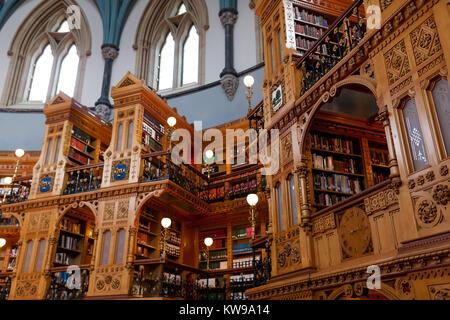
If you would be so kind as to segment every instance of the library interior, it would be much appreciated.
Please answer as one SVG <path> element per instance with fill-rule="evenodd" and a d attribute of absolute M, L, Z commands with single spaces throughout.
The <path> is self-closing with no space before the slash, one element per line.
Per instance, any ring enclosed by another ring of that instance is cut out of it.
<path fill-rule="evenodd" d="M 0 1 L 0 300 L 370 300 L 450 300 L 450 89 L 448 79 L 450 56 L 450 2 L 446 0 L 224 0 L 125 1 L 89 0 L 40 1 L 8 0 Z"/>

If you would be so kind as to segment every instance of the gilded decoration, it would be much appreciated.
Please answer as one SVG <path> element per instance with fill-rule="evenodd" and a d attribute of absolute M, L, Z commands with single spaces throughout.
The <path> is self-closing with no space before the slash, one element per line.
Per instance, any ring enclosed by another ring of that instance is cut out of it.
<path fill-rule="evenodd" d="M 368 214 L 372 214 L 372 213 L 386 208 L 394 204 L 398 203 L 398 198 L 395 190 L 390 188 L 382 191 L 374 195 L 364 199 L 365 212 Z"/>
<path fill-rule="evenodd" d="M 117 181 L 128 180 L 129 176 L 130 168 L 130 159 L 126 159 L 126 160 L 113 161 L 112 166 L 113 169 L 111 175 L 111 180 L 113 181 Z"/>
<path fill-rule="evenodd" d="M 413 50 L 415 59 L 416 65 L 419 65 L 426 60 L 435 53 L 441 50 L 441 46 L 435 23 L 433 16 L 431 16 L 423 23 L 413 31 L 410 35 Z"/>
<path fill-rule="evenodd" d="M 410 70 L 409 60 L 407 54 L 406 48 L 404 40 L 402 40 L 397 44 L 390 50 L 384 55 L 385 63 L 388 76 L 389 86 L 393 84 L 398 80 L 407 74 Z"/>
<path fill-rule="evenodd" d="M 114 219 L 115 203 L 116 202 L 109 202 L 105 204 L 105 207 L 103 219 L 105 221 L 112 220 Z"/>

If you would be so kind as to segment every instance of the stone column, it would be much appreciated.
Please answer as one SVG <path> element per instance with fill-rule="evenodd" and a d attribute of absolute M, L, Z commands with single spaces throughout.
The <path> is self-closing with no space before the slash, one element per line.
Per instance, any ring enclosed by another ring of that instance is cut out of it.
<path fill-rule="evenodd" d="M 115 45 L 109 44 L 103 44 L 102 47 L 102 54 L 105 62 L 102 87 L 101 96 L 95 104 L 95 109 L 96 113 L 100 115 L 104 119 L 108 121 L 110 119 L 112 106 L 109 100 L 109 93 L 111 82 L 111 78 L 113 61 L 116 59 L 119 53 L 119 49 Z"/>
<path fill-rule="evenodd" d="M 390 176 L 392 187 L 398 191 L 398 189 L 401 184 L 401 182 L 399 170 L 395 152 L 390 123 L 389 117 L 389 113 L 386 106 L 381 108 L 376 120 L 381 122 L 384 126 L 389 155 L 389 160 Z"/>
<path fill-rule="evenodd" d="M 234 25 L 236 22 L 238 13 L 236 9 L 232 8 L 224 8 L 219 12 L 219 16 L 222 24 L 225 29 L 225 67 L 220 75 L 221 83 L 223 89 L 229 100 L 232 101 L 239 85 L 239 81 L 236 70 L 234 68 Z"/>

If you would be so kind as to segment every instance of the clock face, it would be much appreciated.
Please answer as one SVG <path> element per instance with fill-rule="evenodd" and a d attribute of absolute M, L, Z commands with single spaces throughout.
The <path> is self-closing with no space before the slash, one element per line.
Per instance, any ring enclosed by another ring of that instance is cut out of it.
<path fill-rule="evenodd" d="M 364 211 L 359 208 L 351 208 L 344 212 L 341 217 L 339 227 L 339 236 L 342 249 L 349 257 L 359 257 L 367 252 L 371 243 L 371 236 L 369 220 Z"/>

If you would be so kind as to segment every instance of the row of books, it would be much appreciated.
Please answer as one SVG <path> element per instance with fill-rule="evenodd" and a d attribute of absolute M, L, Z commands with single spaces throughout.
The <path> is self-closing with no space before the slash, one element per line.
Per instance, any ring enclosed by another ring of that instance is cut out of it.
<path fill-rule="evenodd" d="M 91 144 L 91 136 L 82 130 L 75 126 L 73 126 L 72 129 L 72 136 L 74 136 L 80 140 L 87 144 Z"/>
<path fill-rule="evenodd" d="M 300 8 L 296 7 L 294 7 L 294 9 L 295 19 L 308 22 L 311 23 L 325 27 L 328 27 L 328 23 L 326 19 L 325 19 L 321 16 L 315 15 L 305 10 L 300 10 Z"/>
<path fill-rule="evenodd" d="M 359 178 L 351 178 L 347 176 L 343 175 L 335 174 L 327 175 L 323 174 L 314 174 L 314 188 L 316 189 L 327 190 L 336 192 L 340 192 L 349 194 L 353 194 L 358 193 L 362 191 L 360 180 Z"/>
<path fill-rule="evenodd" d="M 214 260 L 225 259 L 227 258 L 227 251 L 226 249 L 222 249 L 222 250 L 209 251 L 209 256 L 210 260 Z M 205 258 L 203 257 L 202 257 L 203 259 Z"/>
<path fill-rule="evenodd" d="M 230 300 L 248 300 L 248 296 L 245 295 L 245 292 L 231 292 L 230 295 Z"/>
<path fill-rule="evenodd" d="M 308 25 L 295 24 L 295 32 L 296 32 L 303 35 L 307 35 L 312 37 L 319 38 L 323 35 L 324 31 L 324 29 L 318 28 Z"/>
<path fill-rule="evenodd" d="M 306 50 L 310 50 L 308 49 L 312 48 L 316 41 L 303 38 L 299 37 L 297 37 L 296 40 L 296 46 L 301 49 Z"/>
<path fill-rule="evenodd" d="M 148 134 L 155 140 L 159 142 L 161 139 L 161 135 L 155 131 L 152 127 L 145 122 L 143 122 L 143 131 Z"/>
<path fill-rule="evenodd" d="M 311 147 L 313 148 L 320 149 L 337 152 L 345 153 L 349 153 L 354 154 L 354 145 L 352 140 L 346 139 L 339 137 L 325 136 L 321 134 L 313 133 L 310 135 Z"/>
<path fill-rule="evenodd" d="M 210 261 L 209 264 L 209 269 L 212 270 L 216 269 L 220 269 L 222 270 L 227 269 L 227 261 Z M 206 261 L 201 261 L 204 262 L 199 265 L 199 269 L 201 269 L 205 270 L 207 266 L 207 265 Z"/>
<path fill-rule="evenodd" d="M 69 157 L 83 164 L 88 164 L 89 162 L 89 158 L 86 156 L 82 154 L 76 150 L 72 148 L 70 148 L 69 153 Z"/>
<path fill-rule="evenodd" d="M 221 199 L 224 198 L 225 193 L 225 189 L 223 185 L 222 187 L 213 188 L 209 190 L 202 191 L 200 194 L 200 198 L 206 201 L 211 200 Z"/>
<path fill-rule="evenodd" d="M 140 256 L 142 256 L 148 258 L 150 257 L 151 249 L 145 247 L 137 246 L 137 249 L 136 254 Z"/>
<path fill-rule="evenodd" d="M 249 242 L 245 242 L 243 243 L 236 243 L 232 244 L 232 253 L 234 254 L 246 252 L 251 252 L 251 250 Z"/>
<path fill-rule="evenodd" d="M 78 239 L 68 236 L 62 234 L 61 236 L 60 234 L 58 246 L 59 246 L 63 248 L 74 250 L 77 250 L 78 243 Z"/>
<path fill-rule="evenodd" d="M 232 266 L 232 268 L 241 268 L 252 267 L 253 265 L 253 258 L 242 258 L 238 259 L 233 259 Z M 255 260 L 259 260 L 259 256 L 257 256 L 256 255 Z"/>
<path fill-rule="evenodd" d="M 62 219 L 60 226 L 61 230 L 62 230 L 74 233 L 81 234 L 81 223 L 79 223 L 69 219 Z"/>
<path fill-rule="evenodd" d="M 241 275 L 234 275 L 230 276 L 230 285 L 243 283 L 253 282 L 254 278 L 254 274 L 245 274 Z"/>
<path fill-rule="evenodd" d="M 372 164 L 375 164 L 388 165 L 389 160 L 388 159 L 388 153 L 386 152 L 370 150 L 370 155 Z"/>
<path fill-rule="evenodd" d="M 252 228 L 250 227 L 244 227 L 246 228 L 233 229 L 232 232 L 232 239 L 234 239 L 247 238 L 252 236 Z"/>
<path fill-rule="evenodd" d="M 316 195 L 316 202 L 318 205 L 325 206 L 330 206 L 340 202 L 346 199 L 347 197 L 345 196 L 332 194 L 324 193 L 320 193 Z"/>
<path fill-rule="evenodd" d="M 155 225 L 154 223 L 146 219 L 143 219 L 141 215 L 139 222 L 139 228 L 145 231 L 149 232 L 153 232 L 155 231 L 150 228 Z"/>
<path fill-rule="evenodd" d="M 200 239 L 204 239 L 208 237 L 210 237 L 214 239 L 219 238 L 225 237 L 227 236 L 226 231 L 226 229 L 222 228 L 218 229 L 210 230 L 207 231 L 203 231 L 199 233 L 199 237 Z"/>
<path fill-rule="evenodd" d="M 144 113 L 144 119 L 147 123 L 148 124 L 154 128 L 158 130 L 162 133 L 164 134 L 165 133 L 165 129 L 163 125 L 162 125 L 157 121 L 146 113 Z"/>
<path fill-rule="evenodd" d="M 65 253 L 56 253 L 55 260 L 56 263 L 68 265 L 70 264 L 70 257 Z"/>
<path fill-rule="evenodd" d="M 166 243 L 166 248 L 165 246 L 166 254 L 168 254 L 177 257 L 181 256 L 180 255 L 180 247 L 167 242 Z M 161 242 L 161 250 L 163 249 L 163 245 Z"/>
<path fill-rule="evenodd" d="M 91 148 L 86 144 L 72 137 L 71 140 L 71 144 L 70 142 L 71 147 L 72 147 L 80 151 L 87 153 L 89 153 L 89 151 L 92 151 L 92 148 Z M 91 150 L 88 149 L 90 148 Z"/>
<path fill-rule="evenodd" d="M 240 194 L 244 192 L 248 192 L 248 190 L 253 189 L 254 189 L 258 186 L 257 185 L 256 179 L 255 179 L 248 181 L 239 183 L 237 184 L 231 185 L 228 191 L 229 195 L 235 195 Z"/>
<path fill-rule="evenodd" d="M 388 179 L 389 178 L 389 174 L 385 172 L 377 171 L 373 171 L 373 174 L 374 184 L 378 184 Z"/>
<path fill-rule="evenodd" d="M 352 173 L 357 173 L 356 163 L 354 159 L 350 159 L 338 160 L 332 156 L 323 156 L 316 154 L 312 154 L 313 162 L 313 168 L 317 169 L 321 169 L 334 171 L 338 171 Z"/>
<path fill-rule="evenodd" d="M 181 244 L 181 239 L 180 234 L 174 231 L 169 231 L 167 237 L 167 241 L 171 242 L 173 244 L 177 244 L 177 245 Z"/>
<path fill-rule="evenodd" d="M 15 268 L 16 264 L 16 258 L 13 258 L 9 260 L 7 268 L 7 271 L 11 271 Z"/>
<path fill-rule="evenodd" d="M 162 146 L 153 139 L 149 133 L 143 132 L 142 135 L 142 143 L 149 146 L 153 149 L 157 151 L 161 151 L 162 150 Z"/>

